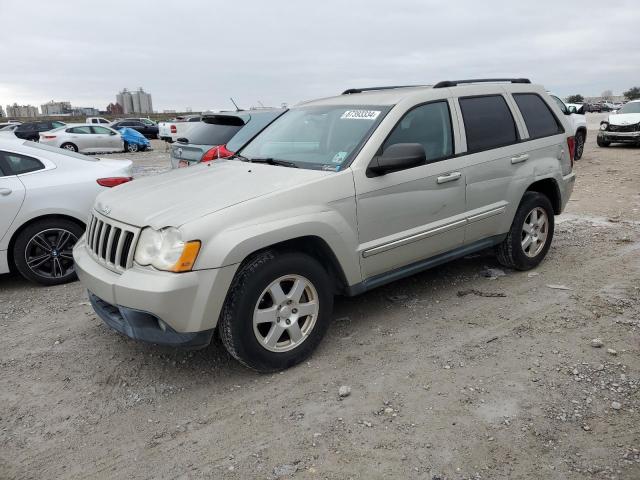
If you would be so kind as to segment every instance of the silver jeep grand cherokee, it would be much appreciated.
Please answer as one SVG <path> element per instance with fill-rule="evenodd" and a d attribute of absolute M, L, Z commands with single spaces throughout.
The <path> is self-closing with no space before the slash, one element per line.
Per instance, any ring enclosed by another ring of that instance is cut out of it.
<path fill-rule="evenodd" d="M 138 340 L 175 346 L 198 347 L 208 345 L 216 328 L 227 350 L 244 364 L 259 371 L 273 371 L 289 367 L 305 359 L 320 342 L 330 324 L 334 294 L 355 295 L 481 249 L 496 247 L 500 263 L 522 271 L 537 266 L 548 252 L 554 231 L 554 215 L 561 213 L 572 191 L 574 142 L 565 118 L 543 88 L 523 79 L 444 81 L 432 86 L 349 89 L 339 96 L 304 103 L 286 112 L 233 157 L 132 182 L 100 195 L 90 216 L 87 232 L 74 249 L 77 272 L 98 315 L 113 329 Z"/>

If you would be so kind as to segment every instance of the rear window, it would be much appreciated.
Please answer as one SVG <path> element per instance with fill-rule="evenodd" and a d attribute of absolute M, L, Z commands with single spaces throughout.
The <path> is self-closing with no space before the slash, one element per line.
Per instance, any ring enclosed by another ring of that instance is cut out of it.
<path fill-rule="evenodd" d="M 500 147 L 516 143 L 518 139 L 515 122 L 503 95 L 489 95 L 487 96 L 459 98 L 459 102 L 462 112 L 465 128 L 467 144 L 467 151 L 471 153 Z"/>
<path fill-rule="evenodd" d="M 42 154 L 42 150 L 43 151 L 49 152 L 85 161 L 90 161 L 95 162 L 99 161 L 99 158 L 87 156 L 82 154 L 78 153 L 72 151 L 35 142 L 25 141 L 22 145 L 27 148 L 36 150 L 35 154 Z M 39 150 L 41 152 L 36 152 Z"/>
<path fill-rule="evenodd" d="M 184 134 L 189 143 L 197 145 L 210 145 L 212 146 L 225 144 L 243 127 L 238 125 L 223 125 L 200 122 L 193 126 Z"/>
<path fill-rule="evenodd" d="M 235 152 L 239 150 L 263 129 L 267 126 L 274 120 L 284 113 L 285 109 L 280 111 L 270 112 L 252 112 L 249 120 L 245 127 L 240 129 L 234 137 L 227 142 L 227 147 L 230 151 Z"/>
<path fill-rule="evenodd" d="M 527 129 L 529 133 L 530 139 L 536 139 L 563 133 L 562 127 L 546 103 L 539 95 L 530 93 L 524 94 L 512 94 L 524 119 Z"/>

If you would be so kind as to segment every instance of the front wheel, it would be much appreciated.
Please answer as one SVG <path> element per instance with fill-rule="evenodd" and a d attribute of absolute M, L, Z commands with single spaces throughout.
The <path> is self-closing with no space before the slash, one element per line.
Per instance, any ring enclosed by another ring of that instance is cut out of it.
<path fill-rule="evenodd" d="M 325 334 L 329 324 L 333 305 L 333 292 L 328 274 L 319 262 L 310 256 L 299 253 L 289 253 L 279 254 L 274 251 L 265 251 L 251 258 L 241 266 L 231 286 L 220 318 L 219 331 L 222 341 L 229 353 L 246 366 L 261 372 L 271 372 L 288 368 L 306 359 L 317 346 Z"/>
<path fill-rule="evenodd" d="M 25 228 L 17 237 L 13 248 L 13 257 L 15 266 L 22 276 L 31 281 L 45 285 L 56 285 L 69 282 L 76 279 L 72 250 L 79 237 L 83 234 L 84 228 L 74 222 L 64 219 L 47 219 L 37 221 Z"/>
<path fill-rule="evenodd" d="M 585 139 L 585 134 L 581 131 L 576 133 L 575 138 L 575 148 L 574 159 L 575 161 L 580 160 L 582 156 L 584 151 Z"/>
<path fill-rule="evenodd" d="M 499 262 L 506 267 L 521 270 L 528 270 L 536 267 L 545 257 L 550 247 L 554 232 L 554 213 L 553 208 L 547 196 L 537 192 L 528 191 L 524 195 L 516 213 L 510 230 L 507 236 L 497 249 L 497 257 Z"/>

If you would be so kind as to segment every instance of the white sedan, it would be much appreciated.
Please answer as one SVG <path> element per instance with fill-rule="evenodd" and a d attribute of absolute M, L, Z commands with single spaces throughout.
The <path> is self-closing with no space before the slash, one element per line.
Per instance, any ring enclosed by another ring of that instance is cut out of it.
<path fill-rule="evenodd" d="M 128 160 L 108 160 L 87 156 L 34 142 L 0 137 L 0 274 L 15 270 L 31 281 L 47 285 L 53 285 L 67 282 L 76 278 L 73 263 L 72 248 L 85 229 L 85 223 L 96 196 L 104 190 L 132 180 L 132 162 Z"/>
<path fill-rule="evenodd" d="M 46 132 L 40 133 L 39 140 L 40 143 L 82 153 L 97 153 L 120 152 L 124 151 L 124 142 L 119 132 L 109 127 L 101 125 L 79 124 L 69 124 Z"/>

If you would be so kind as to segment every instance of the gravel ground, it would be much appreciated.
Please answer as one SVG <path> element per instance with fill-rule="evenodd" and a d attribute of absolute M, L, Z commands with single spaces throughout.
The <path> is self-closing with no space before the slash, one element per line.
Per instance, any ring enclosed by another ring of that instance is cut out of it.
<path fill-rule="evenodd" d="M 333 325 L 317 352 L 306 363 L 276 375 L 260 375 L 238 366 L 217 342 L 202 351 L 184 352 L 136 343 L 112 332 L 96 318 L 79 283 L 50 288 L 35 287 L 15 276 L 0 276 L 0 478 L 148 478 L 273 479 L 278 478 L 347 479 L 397 478 L 408 479 L 640 479 L 640 193 L 640 149 L 628 147 L 597 148 L 594 135 L 601 116 L 588 114 L 591 129 L 585 154 L 577 165 L 578 183 L 566 213 L 559 217 L 555 240 L 546 260 L 532 273 L 503 270 L 489 251 L 468 257 L 355 298 L 337 299 Z M 154 142 L 155 151 L 127 156 L 135 161 L 136 175 L 160 172 L 169 166 L 162 144 Z"/>

